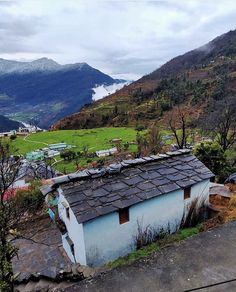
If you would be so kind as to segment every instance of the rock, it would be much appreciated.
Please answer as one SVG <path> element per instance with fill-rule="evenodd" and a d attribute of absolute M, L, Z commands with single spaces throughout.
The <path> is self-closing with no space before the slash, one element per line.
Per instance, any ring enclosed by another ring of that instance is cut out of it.
<path fill-rule="evenodd" d="M 77 271 L 78 273 L 82 273 L 85 278 L 91 277 L 95 274 L 96 270 L 90 267 L 86 266 L 85 266 L 79 265 L 81 266 L 77 266 Z"/>

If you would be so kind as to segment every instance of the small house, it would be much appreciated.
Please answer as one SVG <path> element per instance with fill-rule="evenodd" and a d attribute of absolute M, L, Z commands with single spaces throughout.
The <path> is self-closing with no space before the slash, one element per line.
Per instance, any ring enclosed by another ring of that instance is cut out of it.
<path fill-rule="evenodd" d="M 69 145 L 66 144 L 68 143 L 57 143 L 55 144 L 49 144 L 48 146 L 50 150 L 59 151 L 66 150 L 64 149 L 71 148 L 71 146 Z"/>
<path fill-rule="evenodd" d="M 99 157 L 104 157 L 113 155 L 118 152 L 117 148 L 115 147 L 110 149 L 104 150 L 102 150 L 96 151 L 96 155 Z"/>
<path fill-rule="evenodd" d="M 56 212 L 64 226 L 62 234 L 62 241 L 64 249 L 72 262 L 92 266 L 98 266 L 123 256 L 135 249 L 135 238 L 141 225 L 144 229 L 148 226 L 158 229 L 168 229 L 173 233 L 179 226 L 185 210 L 195 198 L 208 202 L 209 194 L 210 179 L 214 176 L 210 170 L 186 149 L 173 152 L 130 160 L 125 160 L 118 164 L 114 164 L 102 169 L 92 169 L 52 179 L 50 185 L 43 186 L 41 190 L 45 196 L 55 196 L 57 200 Z"/>
<path fill-rule="evenodd" d="M 34 151 L 33 151 L 26 154 L 25 158 L 29 161 L 39 161 L 44 160 L 45 156 L 45 155 L 44 151 L 38 150 Z"/>

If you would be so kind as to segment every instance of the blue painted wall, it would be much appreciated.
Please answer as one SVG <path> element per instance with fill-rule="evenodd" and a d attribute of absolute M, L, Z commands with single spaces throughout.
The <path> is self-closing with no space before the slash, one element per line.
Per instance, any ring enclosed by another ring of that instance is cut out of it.
<path fill-rule="evenodd" d="M 190 199 L 184 200 L 183 190 L 179 190 L 154 198 L 145 201 L 137 204 L 130 207 L 129 211 L 130 217 L 130 221 L 120 225 L 118 212 L 114 212 L 91 220 L 83 224 L 84 242 L 86 257 L 86 264 L 92 266 L 98 266 L 131 252 L 135 247 L 134 242 L 134 238 L 137 233 L 138 221 L 144 228 L 148 225 L 158 228 L 164 227 L 165 229 L 170 224 L 172 231 L 174 231 L 181 221 L 184 209 L 188 206 L 192 199 L 197 197 L 201 197 L 208 200 L 209 190 L 209 180 L 205 180 L 192 187 Z"/>

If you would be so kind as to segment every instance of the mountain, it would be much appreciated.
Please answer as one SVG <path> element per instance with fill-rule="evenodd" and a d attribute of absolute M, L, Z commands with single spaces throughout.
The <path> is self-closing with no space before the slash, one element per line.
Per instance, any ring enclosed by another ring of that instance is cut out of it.
<path fill-rule="evenodd" d="M 22 127 L 22 124 L 16 121 L 14 121 L 4 116 L 0 115 L 0 132 L 7 132 L 13 130 L 17 130 L 21 125 Z"/>
<path fill-rule="evenodd" d="M 0 114 L 4 114 L 11 115 L 15 119 L 23 121 L 36 123 L 43 128 L 48 127 L 54 122 L 63 117 L 79 110 L 84 105 L 92 102 L 92 98 L 95 91 L 92 89 L 100 85 L 108 86 L 114 84 L 121 83 L 121 80 L 116 80 L 85 63 L 81 63 L 61 65 L 50 59 L 42 58 L 31 62 L 20 62 L 0 59 Z"/>
<path fill-rule="evenodd" d="M 114 94 L 83 108 L 77 113 L 58 121 L 53 127 L 53 129 L 63 129 L 86 128 L 105 126 L 122 126 L 126 125 L 131 126 L 142 124 L 147 126 L 154 121 L 158 120 L 166 125 L 168 115 L 175 110 L 176 107 L 181 105 L 189 112 L 193 123 L 197 123 L 203 117 L 213 111 L 219 101 L 224 99 L 229 96 L 234 96 L 236 91 L 236 29 L 220 36 L 201 47 L 186 53 L 171 60 L 153 72 L 143 77 L 137 81 L 123 88 Z"/>

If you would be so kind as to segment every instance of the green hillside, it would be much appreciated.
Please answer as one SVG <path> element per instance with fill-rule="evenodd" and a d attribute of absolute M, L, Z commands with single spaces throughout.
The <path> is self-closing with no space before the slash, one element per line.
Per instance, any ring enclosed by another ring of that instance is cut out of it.
<path fill-rule="evenodd" d="M 167 117 L 179 106 L 184 107 L 191 117 L 193 124 L 198 125 L 199 119 L 210 114 L 216 108 L 219 101 L 223 101 L 230 96 L 235 96 L 236 86 L 236 30 L 227 33 L 215 39 L 202 47 L 172 59 L 157 70 L 150 74 L 116 92 L 116 93 L 85 107 L 79 112 L 63 119 L 57 122 L 53 127 L 55 129 L 70 129 L 102 127 L 107 126 L 134 126 L 141 124 L 148 126 L 155 121 L 159 121 L 165 127 L 168 123 Z"/>
<path fill-rule="evenodd" d="M 72 151 L 83 151 L 84 146 L 88 147 L 88 152 L 94 152 L 98 150 L 108 149 L 112 147 L 110 140 L 117 138 L 122 139 L 122 143 L 133 141 L 136 139 L 136 133 L 135 129 L 131 128 L 96 128 L 98 129 L 80 130 L 71 130 L 55 131 L 41 132 L 33 134 L 26 138 L 20 137 L 10 142 L 16 154 L 24 155 L 28 152 L 45 147 L 49 144 L 64 142 L 68 144 L 76 146 Z M 69 162 L 62 161 L 55 164 L 55 168 L 63 172 L 73 172 L 76 168 L 75 161 Z M 88 163 L 89 159 L 81 158 L 78 163 L 82 166 L 84 166 Z M 136 150 L 136 145 L 130 145 L 129 151 L 133 151 Z M 60 157 L 54 158 L 59 161 Z"/>

